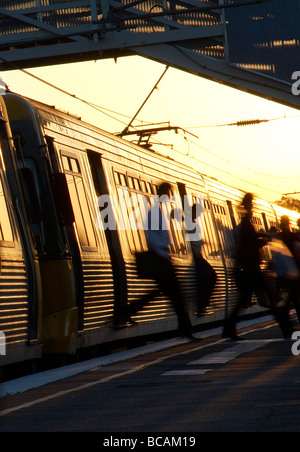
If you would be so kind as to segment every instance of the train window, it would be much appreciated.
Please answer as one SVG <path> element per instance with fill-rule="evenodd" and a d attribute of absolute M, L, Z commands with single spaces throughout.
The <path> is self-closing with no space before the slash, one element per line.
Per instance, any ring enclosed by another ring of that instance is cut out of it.
<path fill-rule="evenodd" d="M 152 190 L 151 183 L 147 181 L 146 184 L 146 189 L 147 193 L 151 194 L 152 192 Z"/>
<path fill-rule="evenodd" d="M 139 181 L 137 178 L 133 178 L 134 186 L 135 190 L 136 190 L 140 191 L 141 189 Z"/>
<path fill-rule="evenodd" d="M 75 158 L 64 155 L 62 155 L 63 168 L 67 171 L 66 176 L 71 200 L 74 212 L 76 228 L 79 240 L 82 247 L 95 248 L 97 247 L 96 239 L 90 210 L 87 196 L 82 175 L 80 173 L 80 166 L 79 161 Z"/>
<path fill-rule="evenodd" d="M 210 210 L 210 202 L 206 199 L 204 199 L 204 208 L 208 210 Z"/>
<path fill-rule="evenodd" d="M 145 193 L 146 191 L 147 193 L 146 185 L 145 181 L 141 180 L 140 183 L 141 187 L 141 191 Z"/>
<path fill-rule="evenodd" d="M 229 258 L 234 255 L 234 251 L 235 245 L 232 230 L 233 232 L 232 218 L 230 215 L 230 209 L 227 201 L 227 210 L 224 205 L 216 204 L 212 204 L 212 209 L 215 215 L 215 223 L 217 230 L 217 237 L 221 247 L 224 252 L 225 256 Z"/>
<path fill-rule="evenodd" d="M 213 204 L 213 209 L 214 213 L 222 215 L 226 215 L 226 211 L 224 207 L 216 204 Z"/>
<path fill-rule="evenodd" d="M 170 226 L 171 246 L 171 252 L 174 254 L 182 255 L 186 255 L 187 253 L 186 244 L 183 230 L 175 227 L 175 223 L 170 212 L 171 217 Z"/>
<path fill-rule="evenodd" d="M 129 184 L 129 189 L 119 187 L 118 192 L 120 211 L 119 220 L 121 225 L 126 232 L 125 234 L 131 252 L 139 251 L 147 249 L 147 244 L 145 230 L 145 226 L 147 222 L 149 203 L 153 204 L 154 200 L 148 196 L 157 193 L 158 187 L 150 182 L 146 181 L 141 181 L 135 177 L 128 176 Z M 176 227 L 175 221 L 172 217 L 173 204 L 167 202 L 166 207 L 168 216 L 171 220 L 170 224 L 171 248 L 171 253 L 179 255 L 186 255 L 187 252 L 184 232 Z M 141 190 L 143 194 L 139 193 Z"/>
<path fill-rule="evenodd" d="M 63 169 L 67 171 L 70 171 L 71 169 L 70 161 L 69 157 L 63 155 L 62 158 Z"/>
<path fill-rule="evenodd" d="M 203 252 L 206 257 L 216 258 L 220 256 L 219 243 L 217 237 L 217 232 L 215 227 L 215 223 L 213 217 L 212 212 L 210 209 L 210 202 L 202 196 L 192 195 L 193 203 L 201 206 L 200 213 L 197 219 L 198 226 L 200 227 L 201 232 L 204 243 L 203 248 Z"/>
<path fill-rule="evenodd" d="M 226 215 L 226 211 L 224 207 L 220 205 L 214 204 L 213 205 L 213 209 L 214 213 L 221 215 L 227 216 Z"/>
<path fill-rule="evenodd" d="M 256 231 L 257 233 L 258 231 L 258 230 L 262 228 L 262 222 L 260 218 L 255 216 L 252 216 L 251 218 L 251 222 L 254 227 Z"/>
<path fill-rule="evenodd" d="M 120 183 L 122 186 L 126 186 L 127 185 L 126 176 L 124 174 L 120 173 L 119 175 L 120 179 Z"/>
<path fill-rule="evenodd" d="M 120 179 L 120 175 L 119 173 L 115 171 L 114 174 L 115 181 L 116 185 L 120 185 L 121 184 Z"/>
<path fill-rule="evenodd" d="M 81 173 L 79 161 L 75 158 L 64 155 L 62 155 L 62 159 L 63 169 L 66 171 L 70 171 L 73 173 Z"/>
<path fill-rule="evenodd" d="M 127 186 L 127 183 L 125 174 L 117 172 L 117 171 L 114 172 L 115 180 L 116 184 L 119 185 L 123 186 Z"/>
<path fill-rule="evenodd" d="M 147 221 L 149 203 L 152 203 L 150 195 L 156 195 L 158 191 L 158 186 L 148 181 L 139 179 L 138 177 L 127 175 L 128 184 L 126 184 L 125 175 L 116 171 L 115 170 L 114 175 L 116 183 L 119 187 L 118 189 L 119 207 L 119 226 L 123 228 L 131 252 L 146 250 L 147 246 L 145 230 L 145 226 Z M 173 205 L 169 203 L 167 207 L 168 214 L 171 219 L 170 229 L 170 233 L 172 245 L 172 253 L 179 255 L 186 255 L 187 251 L 184 233 L 181 229 L 179 231 L 172 216 Z M 142 194 L 137 192 L 142 192 Z"/>
<path fill-rule="evenodd" d="M 71 167 L 71 171 L 75 173 L 81 173 L 79 162 L 78 160 L 74 158 L 70 158 Z"/>
<path fill-rule="evenodd" d="M 215 258 L 220 255 L 219 247 L 214 224 L 211 211 L 204 210 L 204 214 L 200 218 L 201 228 L 204 233 L 204 243 L 203 250 L 204 248 L 204 253 L 207 257 L 211 257 Z"/>
<path fill-rule="evenodd" d="M 66 175 L 72 204 L 74 212 L 76 226 L 80 243 L 84 247 L 96 248 L 96 240 L 91 217 L 90 211 L 82 177 L 68 174 Z"/>
<path fill-rule="evenodd" d="M 147 246 L 144 228 L 139 227 L 140 222 L 146 222 L 148 205 L 147 204 L 148 197 L 152 191 L 150 182 L 142 181 L 137 177 L 123 174 L 120 172 L 115 171 L 114 174 L 117 187 L 118 185 L 119 208 L 119 227 L 124 228 L 126 238 L 130 249 L 133 252 L 147 249 Z M 146 198 L 137 192 L 142 192 L 146 194 Z"/>
<path fill-rule="evenodd" d="M 13 235 L 12 228 L 9 215 L 4 192 L 1 180 L 0 178 L 0 210 L 1 214 L 0 221 L 0 240 L 3 241 L 8 242 L 12 242 L 13 240 Z"/>
<path fill-rule="evenodd" d="M 231 220 L 230 216 L 227 216 L 222 214 L 217 217 L 216 221 L 220 240 L 222 248 L 224 251 L 225 256 L 229 258 L 233 256 L 235 252 L 235 245 L 232 226 Z"/>
<path fill-rule="evenodd" d="M 129 188 L 133 189 L 134 187 L 133 178 L 130 176 L 128 176 Z"/>
<path fill-rule="evenodd" d="M 139 226 L 140 221 L 145 221 L 147 211 L 147 207 L 144 202 L 145 198 L 133 192 L 129 193 L 126 189 L 120 187 L 118 190 L 119 204 L 120 209 L 119 214 L 119 226 L 126 231 L 126 236 L 130 250 L 133 252 L 147 249 L 145 235 Z"/>

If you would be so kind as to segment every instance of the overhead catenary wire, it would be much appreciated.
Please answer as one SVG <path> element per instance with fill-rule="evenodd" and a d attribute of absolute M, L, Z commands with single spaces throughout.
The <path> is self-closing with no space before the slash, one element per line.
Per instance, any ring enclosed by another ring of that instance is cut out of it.
<path fill-rule="evenodd" d="M 24 69 L 19 67 L 15 64 L 9 63 L 13 70 L 17 70 L 21 72 L 54 89 L 66 95 L 71 97 L 76 100 L 81 102 L 109 117 L 114 120 L 126 125 L 125 122 L 109 114 L 110 113 L 127 118 L 131 119 L 131 116 L 109 109 L 106 107 L 100 106 L 91 102 L 81 98 L 76 95 L 71 93 L 52 83 L 47 81 L 36 75 Z M 151 124 L 151 122 L 135 119 L 143 123 Z M 3 57 L 0 57 L 1 61 L 8 63 Z"/>
<path fill-rule="evenodd" d="M 191 126 L 183 127 L 186 129 L 192 129 L 211 128 L 225 127 L 238 126 L 245 126 L 258 125 L 262 123 L 265 123 L 280 120 L 291 119 L 293 118 L 300 117 L 300 115 L 293 115 L 291 116 L 285 116 L 273 118 L 265 119 L 253 119 L 241 120 L 233 123 L 215 124 L 211 125 Z"/>
<path fill-rule="evenodd" d="M 35 75 L 28 71 L 23 69 L 19 69 L 20 71 L 33 78 L 60 92 L 73 98 L 74 99 L 79 101 L 99 111 L 105 115 L 113 119 L 122 123 L 122 124 L 126 124 L 126 123 L 114 117 L 108 113 L 106 111 L 108 111 L 111 113 L 119 115 L 125 117 L 129 118 L 131 117 L 120 113 L 98 105 L 81 98 L 74 94 L 72 94 L 65 90 Z M 105 111 L 101 111 L 103 110 L 107 110 Z"/>
<path fill-rule="evenodd" d="M 129 118 L 131 117 L 114 111 L 85 100 L 41 78 L 24 69 L 16 68 L 25 74 L 36 79 L 37 80 L 62 93 L 69 96 L 78 101 L 82 102 L 90 107 L 95 109 L 117 121 L 127 126 L 125 122 L 101 110 L 106 110 L 114 114 Z M 197 161 L 222 173 L 228 174 L 242 182 L 247 183 L 263 190 L 275 193 L 280 193 L 280 191 L 273 190 L 269 188 L 261 186 L 248 180 L 246 180 L 227 171 L 219 168 L 206 162 L 202 162 L 196 157 L 192 157 Z M 229 164 L 245 169 L 249 170 L 249 168 L 241 166 L 221 157 L 215 153 L 190 140 L 189 141 L 194 145 L 201 148 Z M 185 129 L 191 129 L 209 127 L 225 127 L 237 125 L 237 123 L 227 123 L 229 124 L 210 125 L 195 127 L 185 127 Z M 291 177 L 277 177 L 273 175 L 262 173 L 252 170 L 250 170 L 253 174 L 266 176 L 277 180 L 282 179 L 291 179 Z M 266 120 L 259 120 L 259 123 L 282 119 L 287 119 L 290 117 L 284 117 L 280 118 L 273 118 Z M 165 144 L 158 141 L 159 140 L 154 139 L 157 145 L 166 146 Z M 139 120 L 141 122 L 151 124 L 151 122 Z M 182 155 L 183 154 L 179 151 L 172 149 L 177 153 Z M 254 120 L 256 125 L 258 120 Z M 132 124 L 131 128 L 135 128 Z M 240 123 L 244 121 L 239 121 Z"/>
<path fill-rule="evenodd" d="M 211 164 L 206 161 L 201 160 L 197 157 L 193 157 L 197 162 L 206 166 L 214 170 L 224 174 L 227 176 L 229 175 L 239 181 L 255 187 L 258 189 L 260 189 L 270 193 L 274 193 L 279 194 L 281 195 L 281 191 L 272 189 L 271 188 L 260 185 L 256 182 L 252 182 L 251 180 L 248 180 L 230 172 L 227 170 L 222 169 Z M 177 153 L 182 155 L 182 153 L 181 153 L 174 148 L 172 150 Z M 256 173 L 252 170 L 248 170 L 254 173 Z M 273 176 L 273 178 L 277 179 L 278 178 Z"/>
<path fill-rule="evenodd" d="M 199 163 L 214 170 L 224 174 L 227 176 L 233 177 L 241 182 L 246 183 L 259 189 L 266 191 L 270 193 L 274 193 L 281 194 L 281 191 L 272 189 L 271 188 L 260 185 L 256 182 L 252 182 L 252 180 L 248 180 L 230 172 L 229 170 L 223 169 L 205 161 L 197 157 L 190 157 L 195 159 Z M 191 140 L 186 138 L 186 142 L 187 141 L 193 144 L 223 160 L 227 165 L 230 164 L 247 170 L 253 174 L 251 175 L 264 175 L 264 174 L 239 165 L 224 159 L 211 151 L 196 143 Z M 289 177 L 280 177 L 269 175 L 267 176 L 277 180 L 284 179 L 292 179 Z M 182 153 L 173 147 L 172 151 L 182 156 Z M 299 179 L 299 177 L 295 177 L 295 179 Z M 156 144 L 164 145 L 160 143 Z"/>

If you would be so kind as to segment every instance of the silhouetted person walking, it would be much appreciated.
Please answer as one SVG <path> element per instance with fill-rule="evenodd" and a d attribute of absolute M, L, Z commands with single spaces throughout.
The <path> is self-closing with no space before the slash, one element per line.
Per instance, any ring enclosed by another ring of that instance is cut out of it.
<path fill-rule="evenodd" d="M 147 238 L 148 248 L 153 252 L 153 267 L 151 271 L 152 275 L 158 286 L 158 290 L 154 290 L 148 294 L 144 296 L 139 300 L 131 302 L 127 307 L 127 314 L 129 317 L 133 316 L 152 300 L 161 292 L 170 298 L 178 320 L 178 324 L 179 334 L 192 340 L 198 340 L 193 335 L 193 331 L 191 321 L 182 296 L 181 288 L 171 261 L 170 247 L 171 245 L 167 220 L 164 215 L 163 208 L 163 202 L 168 200 L 171 190 L 171 186 L 167 181 L 160 185 L 158 190 L 159 202 L 155 202 L 151 208 L 148 215 L 148 223 Z"/>
<path fill-rule="evenodd" d="M 239 292 L 239 297 L 236 305 L 230 313 L 228 319 L 226 319 L 222 336 L 226 338 L 230 338 L 234 340 L 241 340 L 236 331 L 236 324 L 239 312 L 244 306 L 248 305 L 254 291 L 258 298 L 267 296 L 269 303 L 273 310 L 275 316 L 281 327 L 283 333 L 285 337 L 289 337 L 290 333 L 288 326 L 282 320 L 276 307 L 274 295 L 266 282 L 260 267 L 260 250 L 269 240 L 265 234 L 257 234 L 251 222 L 253 202 L 253 194 L 247 193 L 244 197 L 242 204 L 245 210 L 245 214 L 241 222 L 237 227 L 236 231 L 237 263 L 237 285 Z"/>
<path fill-rule="evenodd" d="M 280 225 L 281 231 L 279 235 L 280 238 L 285 244 L 294 258 L 294 261 L 299 271 L 300 269 L 300 264 L 297 246 L 299 242 L 299 238 L 297 233 L 291 231 L 290 226 L 290 221 L 288 216 L 284 215 L 281 219 Z M 298 319 L 300 322 L 300 285 L 299 274 L 297 278 L 293 278 L 291 279 L 287 278 L 283 281 L 279 281 L 288 291 L 288 297 L 285 308 L 285 315 L 289 317 L 289 312 L 292 304 L 297 312 Z"/>

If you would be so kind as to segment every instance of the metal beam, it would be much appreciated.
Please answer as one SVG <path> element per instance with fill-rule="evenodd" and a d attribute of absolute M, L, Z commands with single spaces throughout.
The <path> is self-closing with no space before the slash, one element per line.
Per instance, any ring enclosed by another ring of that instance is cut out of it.
<path fill-rule="evenodd" d="M 282 81 L 229 64 L 230 60 L 227 37 L 228 21 L 224 11 L 241 10 L 249 5 L 253 8 L 266 0 L 164 0 L 86 0 L 64 1 L 54 4 L 43 4 L 38 0 L 33 8 L 23 8 L 20 0 L 20 7 L 8 8 L 0 7 L 0 71 L 6 70 L 70 62 L 123 56 L 137 54 L 192 73 L 296 108 L 300 108 L 300 99 L 291 92 L 292 83 Z M 282 0 L 270 0 L 263 7 L 271 10 L 275 8 L 274 4 Z M 260 56 L 253 66 L 258 68 L 264 57 Z M 263 40 L 257 45 L 258 53 L 265 44 Z M 253 55 L 244 61 L 248 64 L 253 64 Z M 269 46 L 263 48 L 268 50 L 276 37 L 270 37 Z M 255 16 L 249 28 L 253 31 Z M 266 23 L 273 14 L 266 14 Z M 296 43 L 298 38 L 292 36 L 291 41 Z M 246 20 L 253 17 L 246 13 Z M 256 48 L 251 42 L 251 49 Z"/>
<path fill-rule="evenodd" d="M 25 16 L 27 15 L 17 13 L 17 12 L 5 9 L 1 7 L 0 8 L 0 14 L 13 19 L 18 22 L 20 22 L 28 24 L 36 28 L 37 29 L 43 30 L 49 32 L 53 35 L 59 36 L 60 37 L 64 37 L 65 35 L 65 30 L 46 24 L 42 21 L 37 19 L 33 19 L 30 17 Z M 82 36 L 72 36 L 72 40 L 73 39 L 77 41 L 80 41 L 84 39 Z"/>
<path fill-rule="evenodd" d="M 132 47 L 139 46 L 147 46 L 157 44 L 175 43 L 182 40 L 188 40 L 214 38 L 222 38 L 224 30 L 222 25 L 210 26 L 212 27 L 198 28 L 196 30 L 186 29 L 172 30 L 162 33 L 156 33 L 144 34 L 125 31 L 121 33 L 113 33 L 108 37 L 96 43 L 91 40 L 74 43 L 68 42 L 32 48 L 22 48 L 12 49 L 2 52 L 0 46 L 0 70 L 11 69 L 14 64 L 22 62 L 25 67 L 32 59 L 34 51 L 34 61 L 42 63 L 48 58 L 62 57 L 66 55 L 77 57 L 77 59 L 79 54 L 81 59 L 89 58 L 89 55 L 93 55 L 98 54 L 98 58 L 105 54 L 111 55 L 121 53 L 127 50 L 127 55 L 132 54 Z"/>
<path fill-rule="evenodd" d="M 57 62 L 61 62 L 64 54 L 67 61 L 77 60 L 99 57 L 124 55 L 130 46 L 150 45 L 159 43 L 182 42 L 189 42 L 206 39 L 217 39 L 224 40 L 224 27 L 219 20 L 209 22 L 209 26 L 204 26 L 198 11 L 200 5 L 206 13 L 211 8 L 207 3 L 203 5 L 202 0 L 192 0 L 180 1 L 180 8 L 175 10 L 176 0 L 172 4 L 172 12 L 163 10 L 162 14 L 155 12 L 161 9 L 158 3 L 151 0 L 126 3 L 114 0 L 81 0 L 72 2 L 14 10 L 0 7 L 0 24 L 7 28 L 0 27 L 0 70 L 10 69 L 12 64 L 24 67 L 43 65 L 48 57 L 51 61 L 50 64 L 55 63 L 55 57 L 57 53 Z M 184 14 L 189 19 L 190 9 L 192 9 L 192 26 L 184 21 L 174 20 L 174 14 Z M 69 25 L 64 27 L 58 26 L 64 22 Z"/>
<path fill-rule="evenodd" d="M 185 71 L 231 87 L 236 88 L 255 95 L 296 108 L 300 108 L 300 97 L 292 94 L 292 84 L 286 82 L 235 66 L 228 64 L 223 61 L 201 55 L 176 45 L 161 45 L 157 46 L 149 46 L 133 47 L 132 52 L 141 56 L 146 57 Z"/>

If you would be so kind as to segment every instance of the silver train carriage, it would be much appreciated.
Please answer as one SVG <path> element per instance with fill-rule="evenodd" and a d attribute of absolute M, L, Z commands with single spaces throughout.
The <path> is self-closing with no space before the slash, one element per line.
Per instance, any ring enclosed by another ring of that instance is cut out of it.
<path fill-rule="evenodd" d="M 0 263 L 0 368 L 8 364 L 36 359 L 42 356 L 41 333 L 42 311 L 41 280 L 38 256 L 31 229 L 35 221 L 38 221 L 39 211 L 34 205 L 34 195 L 31 174 L 25 169 L 19 169 L 5 105 L 2 98 L 0 98 Z"/>
<path fill-rule="evenodd" d="M 27 234 L 31 236 L 36 252 L 34 256 L 40 272 L 40 297 L 30 303 L 39 307 L 39 342 L 43 348 L 43 353 L 74 353 L 79 349 L 109 342 L 176 330 L 177 321 L 169 301 L 161 294 L 134 318 L 139 323 L 136 328 L 112 329 L 110 323 L 112 318 L 124 304 L 131 302 L 155 287 L 154 281 L 138 279 L 134 252 L 147 249 L 145 230 L 135 227 L 137 220 L 145 218 L 145 206 L 139 200 L 148 200 L 157 193 L 158 184 L 166 180 L 171 183 L 176 205 L 184 204 L 184 195 L 190 205 L 195 202 L 200 205 L 201 212 L 198 221 L 204 236 L 204 254 L 217 273 L 218 279 L 211 301 L 210 314 L 199 319 L 195 314 L 196 281 L 190 244 L 186 239 L 185 230 L 176 227 L 176 216 L 170 205 L 172 256 L 191 314 L 193 324 L 197 326 L 223 320 L 238 295 L 234 280 L 234 226 L 240 222 L 239 209 L 244 192 L 227 186 L 198 172 L 194 169 L 118 138 L 75 117 L 38 102 L 13 94 L 6 94 L 4 98 L 14 141 L 17 170 L 26 173 L 30 181 L 28 190 L 34 193 L 34 207 L 29 204 L 34 220 L 28 212 Z M 253 220 L 256 230 L 267 230 L 278 223 L 281 215 L 287 213 L 295 227 L 298 214 L 255 198 Z M 267 246 L 263 251 L 263 265 L 267 267 L 269 252 Z M 255 304 L 249 311 L 255 314 L 266 309 Z M 4 278 L 3 273 L 0 277 L 0 288 Z"/>

